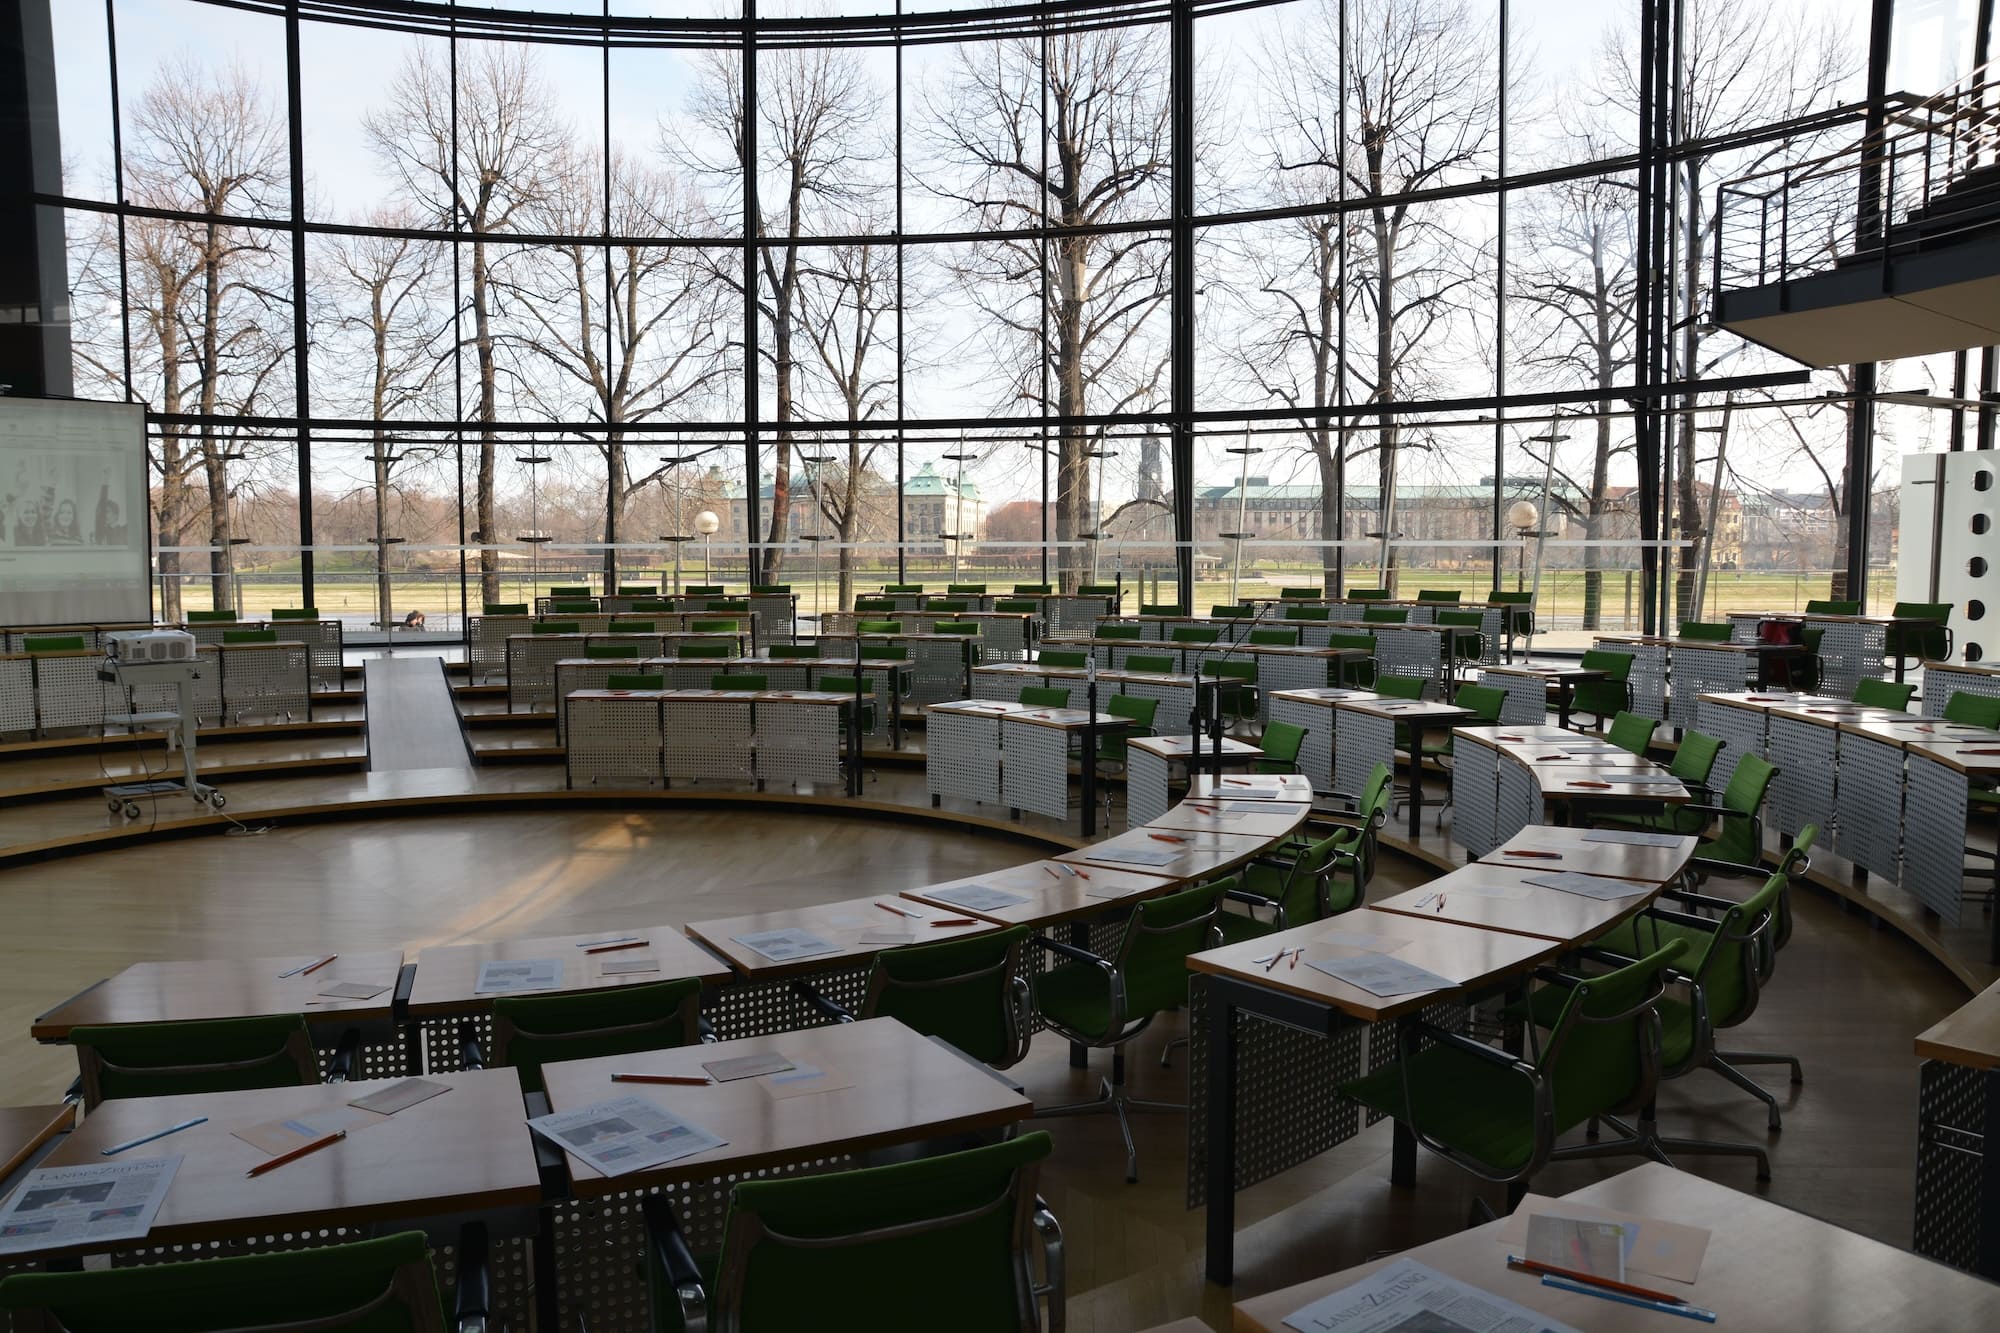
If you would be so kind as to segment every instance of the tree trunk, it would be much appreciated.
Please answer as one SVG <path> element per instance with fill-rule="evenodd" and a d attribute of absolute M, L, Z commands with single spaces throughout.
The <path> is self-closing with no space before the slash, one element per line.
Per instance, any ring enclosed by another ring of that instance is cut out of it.
<path fill-rule="evenodd" d="M 622 434 L 610 434 L 605 448 L 606 474 L 602 540 L 607 544 L 603 556 L 604 591 L 608 595 L 616 594 L 618 578 L 618 553 L 610 544 L 617 541 L 623 518 L 629 484 L 626 448 L 622 441 Z"/>
<path fill-rule="evenodd" d="M 220 610 L 233 607 L 227 573 L 230 538 L 225 470 L 211 425 L 204 424 L 200 429 L 201 450 L 209 496 L 209 563 L 211 578 L 211 610 Z M 219 328 L 222 280 L 218 226 L 210 223 L 205 230 L 206 248 L 201 259 L 204 285 L 202 323 L 200 331 L 201 357 L 200 409 L 205 417 L 218 411 L 219 351 Z"/>
<path fill-rule="evenodd" d="M 1075 544 L 1083 533 L 1091 531 L 1091 502 L 1086 435 L 1080 425 L 1063 425 L 1058 440 L 1057 473 L 1057 541 L 1062 544 L 1059 555 L 1060 593 L 1073 594 L 1083 580 L 1087 559 Z M 1083 320 L 1084 258 L 1081 241 L 1073 238 L 1060 245 L 1058 265 L 1057 368 L 1057 414 L 1064 418 L 1083 412 Z M 1192 589 L 1182 589 L 1183 602 L 1192 606 Z"/>
<path fill-rule="evenodd" d="M 490 427 L 497 419 L 496 365 L 491 330 L 489 282 L 485 241 L 476 239 L 472 244 L 471 273 L 471 294 L 475 326 L 475 346 L 479 396 L 478 419 L 482 427 L 479 437 L 476 490 L 476 518 L 482 546 L 479 559 L 482 601 L 488 603 L 500 601 L 499 559 L 493 545 L 500 541 L 495 510 L 495 483 L 497 435 Z"/>
<path fill-rule="evenodd" d="M 772 508 L 768 523 L 765 549 L 753 567 L 762 572 L 752 576 L 752 583 L 773 584 L 779 580 L 784 556 L 779 548 L 788 539 L 791 480 L 792 437 L 788 427 L 793 415 L 793 334 L 791 312 L 794 287 L 790 274 L 792 261 L 788 258 L 783 298 L 774 302 L 772 329 L 775 364 L 775 402 L 778 426 L 772 473 Z M 754 516 L 759 497 L 750 496 L 748 513 Z"/>
<path fill-rule="evenodd" d="M 378 429 L 373 435 L 375 461 L 373 466 L 374 511 L 377 565 L 377 618 L 382 629 L 389 632 L 394 626 L 391 581 L 388 568 L 387 554 L 390 548 L 386 538 L 390 465 L 386 462 L 387 446 L 384 432 Z"/>

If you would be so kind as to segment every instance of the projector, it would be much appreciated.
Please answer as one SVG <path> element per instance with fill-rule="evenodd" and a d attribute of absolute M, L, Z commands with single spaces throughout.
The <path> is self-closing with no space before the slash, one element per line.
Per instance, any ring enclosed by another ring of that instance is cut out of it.
<path fill-rule="evenodd" d="M 102 637 L 107 657 L 121 663 L 182 662 L 195 660 L 197 642 L 189 632 L 175 630 L 125 631 L 108 633 Z"/>

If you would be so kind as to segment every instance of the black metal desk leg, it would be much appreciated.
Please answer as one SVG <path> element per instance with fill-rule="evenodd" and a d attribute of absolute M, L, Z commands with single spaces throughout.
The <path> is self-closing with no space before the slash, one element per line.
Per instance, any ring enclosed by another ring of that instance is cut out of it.
<path fill-rule="evenodd" d="M 1390 1180 L 1393 1185 L 1413 1188 L 1416 1184 L 1416 1164 L 1417 1142 L 1414 1132 L 1407 1122 L 1399 1119 L 1393 1122 L 1393 1138 Z"/>
<path fill-rule="evenodd" d="M 1558 697 L 1558 728 L 1567 729 L 1570 724 L 1573 691 L 1570 682 L 1566 680 L 1559 680 L 1557 685 Z"/>
<path fill-rule="evenodd" d="M 1206 1135 L 1206 1273 L 1209 1281 L 1226 1287 L 1233 1282 L 1233 1258 L 1235 1159 L 1235 1071 L 1234 1048 L 1238 1010 L 1213 987 L 1210 992 L 1206 1079 L 1207 1114 Z"/>
<path fill-rule="evenodd" d="M 1090 932 L 1088 922 L 1083 919 L 1072 920 L 1069 929 L 1069 943 L 1076 947 L 1087 950 L 1090 946 Z M 1077 1069 L 1087 1068 L 1089 1047 L 1072 1041 L 1069 1045 L 1069 1067 Z"/>
<path fill-rule="evenodd" d="M 1410 739 L 1409 838 L 1413 844 L 1421 840 L 1421 818 L 1423 802 L 1422 747 L 1424 725 L 1413 718 L 1407 725 Z"/>

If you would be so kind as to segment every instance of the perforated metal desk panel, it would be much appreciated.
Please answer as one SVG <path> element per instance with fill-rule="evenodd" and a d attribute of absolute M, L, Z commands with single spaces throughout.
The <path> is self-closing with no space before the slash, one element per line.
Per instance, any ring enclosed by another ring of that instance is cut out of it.
<path fill-rule="evenodd" d="M 568 781 L 571 787 L 604 783 L 711 781 L 836 785 L 844 739 L 839 723 L 841 708 L 853 702 L 846 694 L 800 691 L 723 691 L 692 689 L 652 691 L 582 690 L 565 698 Z"/>
<path fill-rule="evenodd" d="M 1207 765 L 1214 751 L 1208 737 L 1201 737 L 1198 748 L 1195 738 L 1185 735 L 1132 738 L 1127 743 L 1126 799 L 1128 828 L 1143 825 L 1164 815 L 1171 805 L 1171 787 L 1176 774 L 1186 778 L 1190 765 Z M 1223 738 L 1223 764 L 1226 771 L 1236 771 L 1254 764 L 1261 754 L 1260 748 L 1236 738 Z"/>
<path fill-rule="evenodd" d="M 1330 686 L 1320 686 L 1315 688 L 1274 690 L 1267 693 L 1268 720 L 1302 727 L 1307 732 L 1301 745 L 1298 763 L 1301 771 L 1311 778 L 1316 789 L 1358 792 L 1358 788 L 1343 787 L 1337 782 L 1334 767 L 1334 745 L 1337 723 L 1334 705 L 1341 700 L 1367 700 L 1381 697 L 1370 691 Z"/>
<path fill-rule="evenodd" d="M 1924 662 L 1922 669 L 1922 713 L 1928 717 L 1942 717 L 1952 695 L 1961 692 L 1991 697 L 2000 695 L 2000 668 L 1961 663 Z"/>
<path fill-rule="evenodd" d="M 1011 712 L 1028 711 L 1025 705 L 996 700 L 958 700 L 930 705 L 926 718 L 926 785 L 934 807 L 943 797 L 995 805 L 1002 800 L 1000 719 Z"/>

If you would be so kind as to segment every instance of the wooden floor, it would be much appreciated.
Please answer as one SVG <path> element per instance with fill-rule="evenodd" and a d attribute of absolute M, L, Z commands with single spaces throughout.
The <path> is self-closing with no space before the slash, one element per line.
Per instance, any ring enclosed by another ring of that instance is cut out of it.
<path fill-rule="evenodd" d="M 34 1046 L 24 1035 L 31 1015 L 134 960 L 264 952 L 403 947 L 544 931 L 616 928 L 635 918 L 680 920 L 885 891 L 1016 863 L 1032 854 L 1018 840 L 854 815 L 694 809 L 502 812 L 279 827 L 257 837 L 205 837 L 0 869 L 0 1101 L 17 1104 L 51 1099 L 74 1071 L 67 1050 Z M 1379 1126 L 1309 1164 L 1247 1191 L 1239 1201 L 1238 1288 L 1227 1294 L 1200 1280 L 1202 1213 L 1184 1209 L 1184 1121 L 1166 1114 L 1140 1118 L 1140 1184 L 1126 1186 L 1115 1126 L 1107 1116 L 1047 1122 L 1059 1145 L 1043 1189 L 1066 1228 L 1072 1329 L 1124 1331 L 1192 1314 L 1225 1329 L 1230 1301 L 1444 1233 L 1461 1224 L 1472 1190 L 1453 1167 L 1425 1157 L 1415 1192 L 1387 1185 L 1388 1126 Z M 1808 1082 L 1787 1103 L 1787 1129 L 1771 1143 L 1775 1173 L 1768 1197 L 1899 1246 L 1909 1243 L 1915 1132 L 1914 1034 L 1964 1001 L 1964 988 L 1909 942 L 1809 893 L 1800 901 L 1798 931 L 1764 1004 L 1735 1044 L 1793 1051 L 1805 1059 Z M 1661 1112 L 1671 1131 L 1765 1141 L 1761 1108 L 1711 1076 L 1700 1073 L 1664 1092 Z M 1090 1096 L 1104 1061 L 1085 1074 L 1068 1069 L 1061 1044 L 1045 1036 L 1016 1073 L 1039 1104 Z M 341 785 L 420 790 L 424 774 L 381 774 L 242 784 L 232 791 L 232 814 Z M 1181 1024 L 1175 1015 L 1136 1041 L 1132 1077 L 1137 1095 L 1182 1099 L 1181 1071 L 1161 1072 L 1155 1057 Z M 1552 1167 L 1540 1183 L 1558 1192 L 1621 1168 L 1618 1163 Z M 1387 857 L 1373 897 L 1430 877 L 1430 867 Z M 1734 1159 L 1681 1163 L 1737 1188 L 1754 1188 L 1752 1168 Z M 476 775 L 494 789 L 546 786 L 545 769 Z M 913 775 L 884 771 L 869 798 L 908 797 Z"/>

